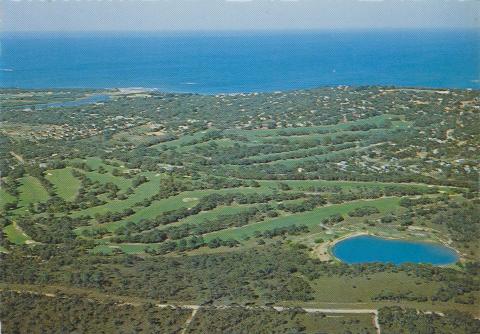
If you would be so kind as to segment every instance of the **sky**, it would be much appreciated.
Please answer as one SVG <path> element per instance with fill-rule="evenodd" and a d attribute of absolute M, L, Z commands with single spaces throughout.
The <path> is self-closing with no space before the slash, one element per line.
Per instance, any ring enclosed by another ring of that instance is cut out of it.
<path fill-rule="evenodd" d="M 328 29 L 420 28 L 480 28 L 480 0 L 245 0 L 0 0 L 0 27 L 2 31 L 140 31 L 247 30 Z"/>

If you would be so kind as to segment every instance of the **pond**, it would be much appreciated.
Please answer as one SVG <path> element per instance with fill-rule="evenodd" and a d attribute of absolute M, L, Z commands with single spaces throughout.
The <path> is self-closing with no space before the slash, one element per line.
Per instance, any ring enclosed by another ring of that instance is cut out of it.
<path fill-rule="evenodd" d="M 387 239 L 373 236 L 363 235 L 348 238 L 338 242 L 333 246 L 332 251 L 333 255 L 340 260 L 348 264 L 377 262 L 398 264 L 407 263 L 425 263 L 436 265 L 445 265 L 457 262 L 459 258 L 456 251 L 440 244 L 396 239 Z"/>

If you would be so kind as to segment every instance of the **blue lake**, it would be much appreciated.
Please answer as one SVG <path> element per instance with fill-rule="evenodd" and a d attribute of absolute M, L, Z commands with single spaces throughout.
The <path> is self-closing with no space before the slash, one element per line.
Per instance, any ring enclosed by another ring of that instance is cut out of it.
<path fill-rule="evenodd" d="M 388 239 L 371 236 L 358 236 L 345 239 L 339 242 L 333 246 L 332 251 L 333 255 L 340 260 L 349 264 L 378 262 L 398 264 L 407 263 L 426 263 L 436 265 L 445 265 L 457 262 L 458 258 L 458 254 L 452 249 L 442 245 L 433 243 L 411 241 L 396 239 Z"/>

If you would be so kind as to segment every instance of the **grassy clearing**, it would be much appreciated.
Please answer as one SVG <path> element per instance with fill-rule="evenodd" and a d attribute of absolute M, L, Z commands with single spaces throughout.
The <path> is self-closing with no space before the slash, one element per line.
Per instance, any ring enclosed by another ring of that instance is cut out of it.
<path fill-rule="evenodd" d="M 369 135 L 377 133 L 384 133 L 390 129 L 378 128 L 380 129 L 361 130 L 357 131 L 345 130 L 338 131 L 325 133 L 310 133 L 295 135 L 284 136 L 280 136 L 258 137 L 263 142 L 275 144 L 280 142 L 284 143 L 287 139 L 289 144 L 301 143 L 307 140 L 315 140 L 322 139 L 326 137 L 335 138 L 342 135 Z M 304 129 L 312 129 L 308 127 Z"/>
<path fill-rule="evenodd" d="M 261 190 L 261 188 L 228 188 L 217 190 L 212 189 L 202 190 L 188 191 L 172 197 L 152 203 L 152 205 L 139 211 L 127 219 L 130 221 L 137 222 L 142 219 L 152 218 L 162 212 L 178 209 L 182 207 L 192 207 L 198 203 L 199 199 L 208 195 L 216 193 L 219 194 L 224 194 L 240 192 L 243 193 L 271 193 L 271 190 Z"/>
<path fill-rule="evenodd" d="M 163 143 L 157 144 L 158 145 L 153 145 L 152 148 L 161 149 L 177 146 L 185 145 L 195 140 L 198 140 L 202 138 L 207 132 L 208 131 L 201 131 L 195 133 L 191 135 L 185 135 L 177 139 Z"/>
<path fill-rule="evenodd" d="M 5 190 L 1 189 L 0 190 L 0 205 L 3 205 L 7 203 L 12 203 L 15 201 L 15 197 L 6 192 Z"/>
<path fill-rule="evenodd" d="M 107 165 L 103 163 L 102 159 L 95 157 L 89 157 L 84 160 L 81 161 L 83 161 L 90 167 L 93 169 L 97 169 L 101 166 L 102 166 L 107 169 Z"/>
<path fill-rule="evenodd" d="M 228 138 L 221 138 L 223 139 L 219 139 L 211 140 L 207 142 L 200 143 L 186 146 L 182 146 L 177 149 L 181 152 L 190 152 L 197 148 L 205 148 L 210 146 L 211 145 L 216 145 L 217 147 L 224 148 L 229 148 L 233 147 L 236 142 Z"/>
<path fill-rule="evenodd" d="M 421 184 L 404 184 L 352 181 L 299 180 L 270 181 L 259 180 L 260 188 L 237 188 L 217 190 L 209 190 L 189 191 L 170 198 L 154 202 L 148 207 L 139 208 L 137 212 L 121 221 L 101 225 L 111 231 L 112 231 L 129 221 L 136 223 L 144 219 L 151 219 L 164 212 L 181 208 L 182 207 L 191 207 L 197 204 L 200 199 L 205 196 L 214 193 L 242 192 L 246 193 L 253 192 L 269 193 L 278 188 L 278 182 L 286 183 L 291 187 L 293 191 L 306 191 L 307 187 L 324 186 L 337 186 L 346 190 L 355 190 L 359 187 L 376 188 L 384 188 L 390 186 L 397 186 L 422 190 L 426 190 L 432 186 Z M 118 212 L 133 206 L 136 203 L 154 194 L 157 188 L 156 177 L 153 175 L 148 175 L 150 181 L 142 185 L 136 189 L 134 194 L 127 199 L 122 201 L 111 201 L 104 205 L 80 211 L 74 213 L 73 216 L 77 216 L 85 214 L 105 213 L 109 211 Z M 177 224 L 202 222 L 205 219 L 213 219 L 221 214 L 229 214 L 236 212 L 232 207 L 222 207 L 212 211 L 189 217 Z M 95 229 L 96 225 L 89 227 L 84 227 L 78 230 L 89 229 Z M 448 190 L 448 187 L 440 187 L 438 188 Z"/>
<path fill-rule="evenodd" d="M 186 207 L 192 207 L 197 204 L 200 198 L 214 193 L 223 194 L 237 192 L 247 193 L 258 192 L 263 193 L 257 188 L 227 188 L 229 189 L 214 190 L 210 189 L 208 190 L 188 191 L 172 197 L 158 201 L 153 202 L 149 207 L 142 208 L 132 215 L 120 221 L 104 224 L 101 226 L 108 229 L 106 230 L 112 231 L 128 222 L 132 222 L 136 223 L 144 219 L 150 219 L 155 217 L 164 212 Z M 267 190 L 262 192 L 270 193 L 271 191 Z"/>
<path fill-rule="evenodd" d="M 88 177 L 93 181 L 97 181 L 104 184 L 110 182 L 117 185 L 120 189 L 121 191 L 125 191 L 127 188 L 131 186 L 131 180 L 123 177 L 118 176 L 113 176 L 113 175 L 109 173 L 101 174 L 95 171 L 91 171 L 93 172 L 86 172 L 87 177 Z"/>
<path fill-rule="evenodd" d="M 97 213 L 102 214 L 109 212 L 119 212 L 131 207 L 136 203 L 141 201 L 152 196 L 158 192 L 159 186 L 159 177 L 152 175 L 148 175 L 149 181 L 140 185 L 139 187 L 135 188 L 134 193 L 130 195 L 127 199 L 123 200 L 109 200 L 106 204 L 90 208 L 73 213 L 72 216 L 77 217 L 83 215 L 93 215 Z"/>
<path fill-rule="evenodd" d="M 253 235 L 255 231 L 264 231 L 279 227 L 284 227 L 296 224 L 303 224 L 312 227 L 318 225 L 322 219 L 334 214 L 340 214 L 344 215 L 354 209 L 367 205 L 376 207 L 383 213 L 395 210 L 399 205 L 400 198 L 394 197 L 392 198 L 384 198 L 372 200 L 360 200 L 317 208 L 309 212 L 272 219 L 238 228 L 223 230 L 205 235 L 205 240 L 207 241 L 217 237 L 224 239 L 232 238 L 241 240 L 244 237 Z"/>
<path fill-rule="evenodd" d="M 113 253 L 117 249 L 127 254 L 141 254 L 145 253 L 145 248 L 149 247 L 154 249 L 158 248 L 158 244 L 127 244 L 129 243 L 121 244 L 112 244 L 106 243 L 108 244 L 100 244 L 91 249 L 91 253 L 96 254 L 102 254 L 109 255 Z"/>
<path fill-rule="evenodd" d="M 330 152 L 323 154 L 305 157 L 303 158 L 296 158 L 277 160 L 265 163 L 259 163 L 257 164 L 278 165 L 283 165 L 292 168 L 297 166 L 301 163 L 312 162 L 321 162 L 325 160 L 340 157 L 345 157 L 350 154 L 367 150 L 373 146 L 369 145 L 370 146 L 348 148 Z"/>
<path fill-rule="evenodd" d="M 30 176 L 26 176 L 21 179 L 21 184 L 19 188 L 19 205 L 24 207 L 31 203 L 44 202 L 48 200 L 49 196 L 47 192 L 38 179 L 34 177 Z"/>
<path fill-rule="evenodd" d="M 97 170 L 101 167 L 102 167 L 109 172 L 110 172 L 115 168 L 121 171 L 125 171 L 129 169 L 124 166 L 123 167 L 123 162 L 119 161 L 112 161 L 106 162 L 100 158 L 96 157 L 87 157 L 86 159 L 82 159 L 76 158 L 77 159 L 72 159 L 71 162 L 84 163 L 86 163 L 91 169 L 96 170 Z M 115 164 L 119 166 L 115 166 L 112 164 Z"/>
<path fill-rule="evenodd" d="M 302 132 L 301 136 L 313 136 L 317 138 L 324 135 L 335 135 L 344 132 L 348 132 L 349 127 L 353 125 L 369 124 L 373 123 L 379 125 L 392 117 L 389 115 L 380 115 L 375 117 L 331 125 L 319 126 L 270 129 L 257 129 L 253 130 L 237 129 L 229 129 L 224 131 L 225 134 L 232 134 L 245 137 L 252 142 L 262 142 L 274 138 L 287 138 L 282 133 L 296 132 L 300 131 Z M 153 146 L 152 147 L 159 149 L 169 148 L 174 146 L 183 147 L 182 150 L 212 142 L 216 142 L 220 145 L 231 146 L 234 142 L 229 139 L 223 139 L 219 140 L 215 139 L 204 143 L 190 144 L 192 142 L 202 138 L 210 131 L 202 131 L 189 135 L 185 135 L 177 139 L 165 143 L 161 143 Z M 330 134 L 319 134 L 315 132 L 322 130 L 328 130 L 333 132 Z M 293 138 L 297 137 L 296 135 L 291 137 Z"/>
<path fill-rule="evenodd" d="M 220 215 L 232 215 L 245 210 L 251 207 L 255 207 L 255 205 L 236 205 L 232 206 L 224 206 L 218 207 L 213 210 L 199 213 L 198 215 L 190 216 L 180 221 L 176 224 L 171 224 L 170 226 L 187 223 L 190 224 L 199 224 L 203 222 L 208 219 L 209 220 L 217 219 Z"/>
<path fill-rule="evenodd" d="M 334 152 L 330 152 L 325 154 L 318 155 L 313 153 L 319 148 L 317 147 L 311 147 L 311 148 L 292 150 L 294 151 L 286 151 L 278 153 L 252 155 L 245 160 L 250 162 L 259 161 L 263 159 L 273 160 L 267 163 L 272 163 L 281 161 L 296 160 L 302 161 L 304 159 L 316 157 L 325 157 Z M 292 153 L 298 154 L 302 153 L 308 155 L 304 158 L 287 158 L 288 154 Z M 336 152 L 340 152 L 345 150 L 334 151 Z M 263 163 L 262 161 L 257 163 Z"/>
<path fill-rule="evenodd" d="M 14 223 L 7 226 L 2 231 L 6 234 L 9 241 L 17 245 L 22 245 L 26 243 L 26 241 L 30 239 L 24 232 L 20 230 L 16 224 L 17 223 Z"/>
<path fill-rule="evenodd" d="M 478 308 L 474 305 L 469 305 L 450 302 L 430 301 L 423 302 L 403 300 L 399 302 L 393 301 L 375 301 L 371 299 L 383 291 L 407 295 L 410 291 L 412 295 L 419 296 L 429 297 L 435 294 L 443 285 L 442 283 L 413 277 L 403 272 L 395 273 L 391 273 L 380 272 L 366 276 L 356 276 L 352 277 L 344 276 L 321 277 L 310 282 L 314 292 L 314 300 L 302 303 L 302 307 L 351 308 L 376 308 L 387 306 L 401 305 L 405 307 L 410 307 L 422 310 L 430 311 L 434 310 L 442 312 L 454 308 L 460 311 L 478 314 Z M 285 302 L 284 305 L 289 306 L 299 305 L 297 303 Z"/>
<path fill-rule="evenodd" d="M 98 245 L 93 248 L 90 252 L 94 254 L 103 254 L 107 255 L 112 254 L 114 250 L 117 247 L 101 244 L 103 245 Z"/>
<path fill-rule="evenodd" d="M 345 190 L 355 190 L 361 187 L 383 189 L 392 186 L 411 189 L 422 190 L 426 190 L 430 188 L 437 188 L 443 191 L 451 191 L 455 187 L 439 186 L 435 186 L 419 183 L 402 183 L 367 181 L 343 181 L 337 180 L 333 181 L 327 180 L 283 180 L 279 181 L 257 180 L 262 187 L 271 187 L 276 188 L 279 183 L 285 183 L 295 190 L 303 190 L 309 187 L 322 186 L 339 187 Z"/>
<path fill-rule="evenodd" d="M 381 272 L 373 274 L 368 277 L 360 276 L 350 277 L 346 276 L 340 277 L 322 277 L 313 281 L 312 286 L 315 292 L 315 300 L 323 302 L 371 303 L 371 297 L 379 294 L 383 291 L 388 291 L 407 294 L 410 291 L 419 296 L 432 296 L 442 285 L 441 283 L 432 281 L 426 281 L 419 278 L 415 280 L 410 277 L 404 272 L 396 273 L 387 273 Z M 328 285 L 328 290 L 323 288 Z"/>
<path fill-rule="evenodd" d="M 80 187 L 80 181 L 72 175 L 72 170 L 71 166 L 66 168 L 53 170 L 48 170 L 46 173 L 46 177 L 55 187 L 58 195 L 64 199 L 70 201 L 74 199 L 77 194 Z"/>
<path fill-rule="evenodd" d="M 386 120 L 392 117 L 389 115 L 380 115 L 369 118 L 352 121 L 345 123 L 340 123 L 331 125 L 304 127 L 281 128 L 277 129 L 267 129 L 245 130 L 231 129 L 224 131 L 227 133 L 231 133 L 242 136 L 246 137 L 249 139 L 258 139 L 258 137 L 286 137 L 281 134 L 286 133 L 293 132 L 297 133 L 301 131 L 303 135 L 313 134 L 317 131 L 322 130 L 329 130 L 333 132 L 336 132 L 344 130 L 348 130 L 350 126 L 354 125 L 369 124 L 376 124 L 378 125 L 382 123 Z"/>

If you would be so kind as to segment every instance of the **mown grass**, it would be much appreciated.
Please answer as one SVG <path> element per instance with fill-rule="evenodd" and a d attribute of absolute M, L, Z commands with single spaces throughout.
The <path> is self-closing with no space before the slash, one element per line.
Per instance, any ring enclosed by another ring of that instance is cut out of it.
<path fill-rule="evenodd" d="M 25 244 L 28 239 L 29 241 L 29 237 L 19 229 L 15 223 L 14 223 L 7 226 L 3 229 L 3 231 L 6 235 L 9 241 L 17 245 L 21 245 Z"/>
<path fill-rule="evenodd" d="M 359 200 L 346 203 L 338 204 L 317 208 L 312 211 L 299 214 L 291 215 L 273 219 L 266 220 L 262 222 L 248 225 L 238 228 L 229 229 L 211 233 L 204 236 L 206 241 L 218 237 L 225 239 L 231 238 L 240 240 L 247 236 L 251 236 L 257 231 L 264 231 L 280 227 L 284 227 L 294 225 L 306 225 L 310 227 L 318 225 L 322 219 L 334 214 L 340 214 L 344 215 L 354 209 L 367 205 L 377 207 L 381 213 L 389 212 L 395 210 L 399 205 L 400 198 L 396 197 L 384 198 L 372 200 Z"/>
<path fill-rule="evenodd" d="M 347 123 L 341 123 L 330 125 L 319 126 L 301 127 L 270 129 L 241 130 L 237 129 L 231 129 L 224 131 L 227 133 L 231 133 L 237 135 L 246 137 L 249 139 L 258 139 L 258 137 L 286 137 L 281 135 L 283 133 L 300 132 L 304 135 L 313 134 L 320 130 L 331 130 L 332 132 L 336 132 L 344 130 L 348 130 L 350 126 L 355 125 L 370 124 L 370 123 L 379 125 L 386 120 L 392 117 L 389 115 L 381 115 L 349 122 Z"/>
<path fill-rule="evenodd" d="M 207 131 L 202 131 L 189 135 L 185 135 L 177 139 L 173 140 L 163 143 L 157 144 L 152 146 L 152 148 L 162 149 L 171 147 L 185 145 L 195 140 L 199 140 L 200 139 L 207 134 Z"/>
<path fill-rule="evenodd" d="M 26 176 L 21 179 L 19 190 L 19 205 L 24 207 L 31 203 L 45 202 L 49 199 L 49 195 L 38 179 L 34 177 L 30 176 Z"/>
<path fill-rule="evenodd" d="M 270 193 L 270 190 L 266 190 L 262 192 L 259 188 L 227 188 L 229 189 L 212 190 L 214 189 L 191 191 L 184 192 L 176 196 L 173 196 L 169 198 L 153 202 L 150 206 L 141 208 L 134 214 L 120 221 L 103 224 L 100 226 L 111 232 L 128 222 L 137 223 L 143 219 L 152 219 L 164 212 L 186 207 L 192 207 L 198 203 L 200 198 L 215 193 L 222 194 L 238 192 L 247 193 L 259 192 L 260 193 Z M 195 218 L 199 216 L 191 216 Z M 96 228 L 94 225 L 92 228 Z"/>
<path fill-rule="evenodd" d="M 245 193 L 257 192 L 264 193 L 269 193 L 277 189 L 279 183 L 285 183 L 289 185 L 293 191 L 305 191 L 306 187 L 325 186 L 337 186 L 346 190 L 355 190 L 359 187 L 376 188 L 384 188 L 390 186 L 397 186 L 422 190 L 426 190 L 432 186 L 421 184 L 405 184 L 355 181 L 337 181 L 315 180 L 293 180 L 271 181 L 259 180 L 260 188 L 235 188 L 216 190 L 208 190 L 188 191 L 164 200 L 155 201 L 148 207 L 142 207 L 134 214 L 118 222 L 107 223 L 101 226 L 111 231 L 129 221 L 136 223 L 143 219 L 151 219 L 164 212 L 181 208 L 182 207 L 191 207 L 197 204 L 199 199 L 209 194 L 216 193 L 240 192 Z M 113 200 L 104 205 L 99 206 L 80 211 L 74 212 L 71 216 L 92 215 L 96 213 L 119 212 L 131 207 L 136 203 L 155 194 L 158 188 L 158 177 L 150 173 L 148 176 L 150 181 L 137 188 L 134 193 L 125 200 Z M 200 216 L 194 216 L 186 219 L 187 222 L 194 221 L 200 218 Z M 202 213 L 202 217 L 214 218 L 215 214 Z M 225 208 L 220 212 L 223 214 L 229 214 L 230 209 Z M 439 187 L 439 189 L 449 190 L 449 187 Z"/>
<path fill-rule="evenodd" d="M 436 188 L 440 190 L 447 191 L 454 189 L 456 187 L 440 186 L 435 186 L 419 183 L 403 183 L 368 181 L 352 181 L 330 180 L 278 180 L 273 181 L 263 180 L 257 180 L 262 187 L 277 187 L 279 183 L 285 183 L 295 190 L 301 190 L 310 187 L 320 186 L 338 187 L 345 190 L 354 190 L 363 187 L 374 189 L 382 189 L 393 186 L 406 189 L 425 190 L 432 188 Z"/>
<path fill-rule="evenodd" d="M 154 175 L 153 173 L 148 173 L 149 181 L 140 185 L 134 189 L 134 193 L 130 195 L 127 199 L 123 200 L 109 200 L 106 204 L 90 208 L 84 210 L 78 211 L 71 215 L 75 217 L 83 215 L 95 215 L 96 213 L 103 214 L 109 212 L 120 212 L 124 210 L 133 206 L 134 204 L 152 196 L 158 192 L 159 186 L 159 177 Z M 124 179 L 121 177 L 110 176 L 119 179 Z M 116 182 L 123 182 L 122 180 L 118 181 Z M 129 179 L 125 181 L 131 182 Z M 105 175 L 104 173 L 99 175 Z"/>
<path fill-rule="evenodd" d="M 57 194 L 65 200 L 70 201 L 74 199 L 77 194 L 80 187 L 80 180 L 73 176 L 71 167 L 67 167 L 62 169 L 48 170 L 46 173 L 46 177 L 55 187 Z"/>
<path fill-rule="evenodd" d="M 0 205 L 2 205 L 2 206 L 7 203 L 12 203 L 15 201 L 15 197 L 6 192 L 5 190 L 1 189 L 0 190 Z"/>
<path fill-rule="evenodd" d="M 170 226 L 181 224 L 199 224 L 207 220 L 213 220 L 218 218 L 222 215 L 233 215 L 240 212 L 246 210 L 251 207 L 256 207 L 253 203 L 252 205 L 242 205 L 224 206 L 218 207 L 210 211 L 201 212 L 198 215 L 190 216 L 182 220 L 175 224 L 171 224 Z"/>
<path fill-rule="evenodd" d="M 223 148 L 229 148 L 233 147 L 236 142 L 237 144 L 237 142 L 231 139 L 227 138 L 224 138 L 220 139 L 216 139 L 196 144 L 184 146 L 180 146 L 177 151 L 184 152 L 190 152 L 197 148 L 205 148 L 209 146 L 214 144 L 218 147 Z"/>
<path fill-rule="evenodd" d="M 247 138 L 251 142 L 262 142 L 274 138 L 294 138 L 298 136 L 284 136 L 282 133 L 301 132 L 301 136 L 313 136 L 318 139 L 321 136 L 334 135 L 349 131 L 350 126 L 355 125 L 370 124 L 372 123 L 378 125 L 392 117 L 391 115 L 380 115 L 369 118 L 331 125 L 317 126 L 270 129 L 255 129 L 251 130 L 243 129 L 228 129 L 223 132 L 228 135 L 231 134 Z M 221 145 L 230 146 L 228 145 L 234 142 L 229 139 L 213 139 L 207 142 L 192 144 L 191 143 L 204 137 L 210 130 L 207 131 L 200 131 L 193 134 L 186 135 L 174 140 L 152 146 L 154 148 L 162 149 L 176 146 L 180 147 L 184 150 L 191 147 L 203 145 L 212 142 L 217 142 Z M 328 130 L 333 133 L 321 134 L 316 131 Z"/>
<path fill-rule="evenodd" d="M 103 254 L 108 255 L 113 253 L 117 249 L 118 249 L 127 254 L 139 254 L 144 253 L 146 248 L 149 247 L 154 249 L 158 247 L 159 244 L 117 244 L 103 243 L 105 244 L 100 244 L 91 249 L 91 253 L 96 254 Z"/>
<path fill-rule="evenodd" d="M 370 146 L 356 147 L 348 148 L 330 152 L 324 154 L 309 156 L 301 158 L 294 158 L 277 160 L 269 162 L 263 163 L 259 163 L 257 164 L 279 165 L 283 165 L 292 168 L 297 166 L 301 163 L 312 162 L 321 162 L 329 159 L 341 157 L 345 157 L 349 154 L 355 153 L 367 150 L 372 147 Z"/>
<path fill-rule="evenodd" d="M 97 181 L 104 184 L 110 182 L 118 186 L 121 191 L 124 191 L 131 186 L 131 180 L 126 178 L 117 176 L 113 176 L 112 174 L 108 173 L 101 174 L 96 171 L 92 171 L 90 172 L 86 172 L 86 176 L 92 180 L 93 181 Z"/>
<path fill-rule="evenodd" d="M 373 200 L 361 200 L 318 208 L 312 211 L 299 214 L 284 216 L 278 218 L 266 220 L 262 222 L 244 226 L 239 228 L 235 228 L 218 231 L 203 235 L 206 242 L 217 237 L 224 239 L 234 238 L 244 243 L 243 239 L 248 236 L 252 236 L 257 231 L 263 231 L 272 229 L 278 227 L 303 224 L 315 229 L 320 223 L 322 219 L 336 213 L 345 215 L 353 209 L 367 205 L 377 207 L 381 213 L 391 212 L 400 209 L 399 204 L 400 198 L 395 197 L 393 198 L 384 198 Z M 98 253 L 110 254 L 116 248 L 130 254 L 144 253 L 146 246 L 156 250 L 160 244 L 156 243 L 152 244 L 135 244 L 131 243 L 119 244 L 110 243 L 106 240 L 102 240 L 100 244 L 93 249 L 93 252 Z M 224 213 L 231 214 L 238 210 L 244 209 L 246 206 L 228 206 L 217 208 L 211 211 L 190 217 L 181 221 L 175 225 L 187 223 L 202 223 L 207 217 L 214 218 Z"/>

